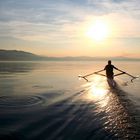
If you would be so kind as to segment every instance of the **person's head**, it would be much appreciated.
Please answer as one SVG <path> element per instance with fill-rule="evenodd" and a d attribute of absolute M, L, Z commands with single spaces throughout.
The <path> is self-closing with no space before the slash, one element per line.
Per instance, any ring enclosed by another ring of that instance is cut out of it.
<path fill-rule="evenodd" d="M 111 65 L 111 60 L 108 60 L 108 65 Z"/>

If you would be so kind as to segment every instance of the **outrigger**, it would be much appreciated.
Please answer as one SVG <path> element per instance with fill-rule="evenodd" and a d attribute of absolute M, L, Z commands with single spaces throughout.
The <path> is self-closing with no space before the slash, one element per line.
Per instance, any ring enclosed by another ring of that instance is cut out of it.
<path fill-rule="evenodd" d="M 99 73 L 105 70 L 99 70 L 101 71 L 97 71 L 83 76 L 81 75 L 77 76 L 80 78 L 81 78 L 85 79 L 88 83 L 89 80 L 86 78 L 88 77 L 95 74 L 98 75 L 104 76 L 107 77 L 105 74 Z M 125 74 L 131 77 L 131 81 L 132 83 L 134 79 L 139 78 L 139 77 L 134 76 L 126 72 L 120 70 L 119 69 L 120 73 L 114 75 L 114 77 L 119 76 Z"/>
<path fill-rule="evenodd" d="M 88 81 L 87 77 L 92 75 L 95 74 L 107 77 L 108 82 L 109 81 L 113 81 L 114 82 L 113 78 L 114 80 L 114 77 L 119 76 L 125 74 L 131 77 L 131 81 L 132 83 L 134 79 L 139 78 L 137 77 L 132 75 L 117 68 L 113 65 L 111 64 L 111 60 L 108 61 L 108 65 L 106 65 L 104 69 L 99 71 L 94 72 L 83 76 L 81 75 L 77 76 L 84 79 L 88 82 Z M 113 70 L 114 69 L 115 69 L 119 71 L 120 73 L 114 75 Z M 103 71 L 106 70 L 106 75 L 101 73 L 99 73 Z"/>

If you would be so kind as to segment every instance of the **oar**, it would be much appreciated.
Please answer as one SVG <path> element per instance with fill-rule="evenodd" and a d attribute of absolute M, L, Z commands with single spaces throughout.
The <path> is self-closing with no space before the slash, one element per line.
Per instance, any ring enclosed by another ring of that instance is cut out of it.
<path fill-rule="evenodd" d="M 131 77 L 132 77 L 131 81 L 132 83 L 134 79 L 139 78 L 128 73 L 124 73 L 127 75 Z"/>
<path fill-rule="evenodd" d="M 77 76 L 80 78 L 83 78 L 84 79 L 88 82 L 88 78 L 87 80 L 86 77 L 85 77 L 81 75 Z"/>
<path fill-rule="evenodd" d="M 137 77 L 132 75 L 119 69 L 116 69 L 121 72 L 122 72 L 122 73 L 114 75 L 115 76 L 116 76 L 124 74 L 128 75 L 128 76 L 132 77 L 131 81 L 132 83 L 134 79 L 139 78 Z"/>
<path fill-rule="evenodd" d="M 115 74 L 114 77 L 117 76 L 124 74 L 126 73 L 124 72 L 120 72 L 122 73 Z"/>
<path fill-rule="evenodd" d="M 99 74 L 97 73 L 101 72 L 105 70 L 101 70 L 99 71 L 88 74 L 82 77 L 87 77 L 94 74 Z"/>
<path fill-rule="evenodd" d="M 89 80 L 85 77 L 91 76 L 89 75 L 97 74 L 103 76 L 107 76 L 103 74 L 98 73 L 104 71 L 104 69 L 96 72 L 94 72 L 83 76 L 81 75 L 77 76 L 84 79 L 87 81 Z"/>

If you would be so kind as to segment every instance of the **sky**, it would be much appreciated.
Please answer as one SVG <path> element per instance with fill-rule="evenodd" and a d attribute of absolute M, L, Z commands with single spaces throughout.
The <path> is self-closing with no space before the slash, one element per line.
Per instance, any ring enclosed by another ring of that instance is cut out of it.
<path fill-rule="evenodd" d="M 37 54 L 47 56 L 87 56 L 100 57 L 104 56 L 110 57 L 114 56 L 121 57 L 133 57 L 140 58 L 140 0 L 0 0 L 0 49 L 15 50 L 19 50 L 28 51 Z"/>

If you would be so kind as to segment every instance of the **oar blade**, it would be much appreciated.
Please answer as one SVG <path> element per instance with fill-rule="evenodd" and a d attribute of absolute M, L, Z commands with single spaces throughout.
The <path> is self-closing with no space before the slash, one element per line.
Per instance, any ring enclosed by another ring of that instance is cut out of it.
<path fill-rule="evenodd" d="M 88 82 L 88 80 L 85 76 L 79 75 L 78 76 L 80 81 L 82 78 Z"/>
<path fill-rule="evenodd" d="M 134 77 L 132 77 L 131 81 L 133 84 L 133 80 L 138 79 L 140 77 L 138 76 Z"/>

